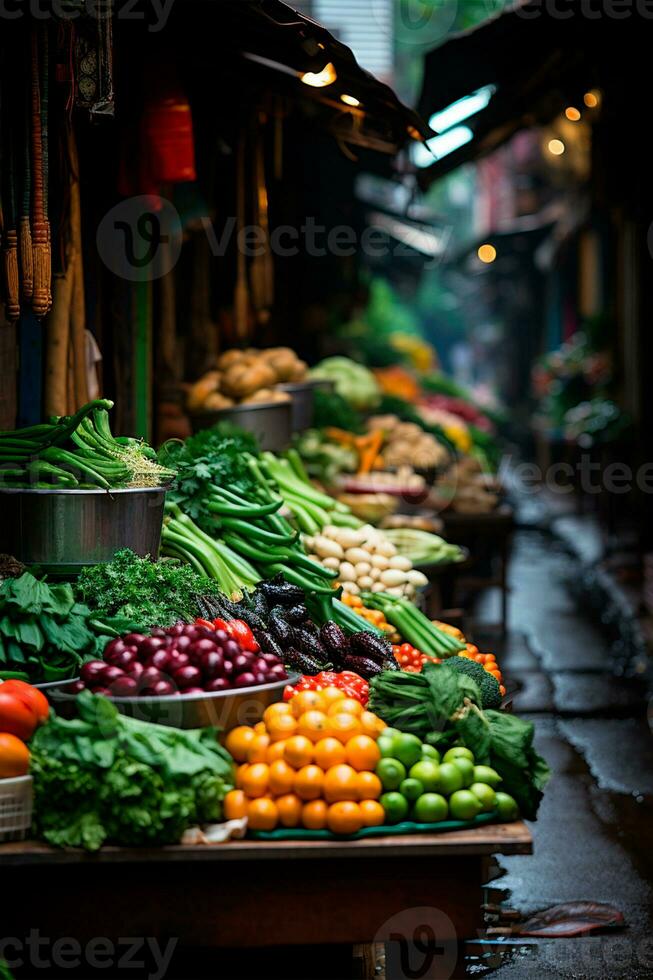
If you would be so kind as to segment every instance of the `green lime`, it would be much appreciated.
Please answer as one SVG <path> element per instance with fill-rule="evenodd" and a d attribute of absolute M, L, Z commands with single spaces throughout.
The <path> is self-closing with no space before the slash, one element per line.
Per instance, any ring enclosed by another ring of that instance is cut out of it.
<path fill-rule="evenodd" d="M 519 808 L 515 800 L 508 794 L 501 792 L 496 792 L 495 797 L 495 807 L 501 819 L 507 822 L 513 821 L 519 819 Z"/>
<path fill-rule="evenodd" d="M 377 741 L 377 746 L 380 752 L 382 758 L 392 758 L 393 756 L 394 744 L 393 737 L 386 735 L 385 731 L 380 735 Z"/>
<path fill-rule="evenodd" d="M 387 823 L 390 824 L 396 824 L 406 819 L 409 810 L 409 806 L 408 802 L 402 794 L 398 792 L 389 792 L 381 795 L 380 802 L 384 809 Z"/>
<path fill-rule="evenodd" d="M 401 783 L 399 787 L 399 792 L 408 800 L 412 802 L 418 799 L 424 792 L 424 786 L 417 778 L 406 778 Z"/>
<path fill-rule="evenodd" d="M 440 785 L 440 767 L 434 760 L 428 759 L 422 759 L 410 768 L 409 775 L 412 779 L 419 781 L 423 786 L 425 791 L 432 792 L 439 789 Z"/>
<path fill-rule="evenodd" d="M 492 812 L 496 807 L 496 794 L 492 787 L 487 784 L 481 783 L 473 783 L 470 787 L 470 791 L 477 797 L 482 807 L 483 812 Z"/>
<path fill-rule="evenodd" d="M 481 765 L 474 767 L 474 782 L 484 783 L 493 787 L 496 788 L 502 780 L 501 776 L 491 767 Z"/>
<path fill-rule="evenodd" d="M 439 751 L 433 746 L 424 742 L 422 745 L 422 758 L 426 758 L 431 759 L 437 763 L 440 763 L 441 757 Z"/>
<path fill-rule="evenodd" d="M 385 737 L 394 738 L 402 733 L 398 729 L 387 727 L 382 730 L 382 736 Z"/>
<path fill-rule="evenodd" d="M 422 745 L 421 740 L 414 735 L 406 733 L 400 733 L 393 737 L 393 756 L 397 759 L 408 769 L 422 758 Z"/>
<path fill-rule="evenodd" d="M 413 814 L 414 820 L 419 823 L 436 823 L 445 820 L 448 815 L 448 805 L 446 799 L 439 794 L 433 793 L 425 793 L 414 803 Z"/>
<path fill-rule="evenodd" d="M 444 756 L 443 761 L 446 762 L 451 762 L 459 758 L 464 758 L 469 760 L 474 764 L 474 755 L 468 748 L 459 746 L 460 747 L 454 747 L 448 750 Z"/>
<path fill-rule="evenodd" d="M 471 791 L 467 790 L 460 790 L 453 793 L 449 800 L 450 814 L 453 819 L 466 821 L 475 818 L 481 811 L 481 803 Z"/>
<path fill-rule="evenodd" d="M 463 778 L 463 788 L 469 788 L 474 781 L 474 772 L 475 768 L 473 762 L 465 757 L 455 757 L 451 762 L 460 772 Z"/>
<path fill-rule="evenodd" d="M 443 795 L 448 796 L 464 788 L 464 780 L 463 775 L 458 767 L 453 763 L 443 763 L 439 769 L 439 784 L 437 788 Z"/>
<path fill-rule="evenodd" d="M 394 758 L 382 758 L 378 763 L 376 767 L 376 774 L 381 781 L 384 790 L 397 790 L 401 783 L 406 777 L 407 773 L 403 764 Z"/>

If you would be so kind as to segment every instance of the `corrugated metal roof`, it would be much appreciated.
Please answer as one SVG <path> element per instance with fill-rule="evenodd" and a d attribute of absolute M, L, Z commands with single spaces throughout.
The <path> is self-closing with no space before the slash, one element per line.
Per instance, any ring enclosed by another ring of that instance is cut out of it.
<path fill-rule="evenodd" d="M 311 0 L 308 11 L 312 17 L 324 25 L 344 43 L 351 48 L 360 64 L 370 72 L 388 82 L 392 80 L 394 65 L 394 9 L 393 0 Z"/>

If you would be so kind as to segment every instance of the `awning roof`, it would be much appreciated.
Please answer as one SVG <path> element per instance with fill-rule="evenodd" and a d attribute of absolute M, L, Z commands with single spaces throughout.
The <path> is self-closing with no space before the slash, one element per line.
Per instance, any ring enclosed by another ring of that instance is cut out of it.
<path fill-rule="evenodd" d="M 418 109 L 425 119 L 485 86 L 492 85 L 496 89 L 486 108 L 463 122 L 473 131 L 472 140 L 420 172 L 420 181 L 425 186 L 467 161 L 487 154 L 509 139 L 519 128 L 549 122 L 567 105 L 595 84 L 595 66 L 603 54 L 608 35 L 605 18 L 592 19 L 584 17 L 577 11 L 561 19 L 556 8 L 540 2 L 526 3 L 522 0 L 510 10 L 488 20 L 478 27 L 453 37 L 426 56 L 423 88 Z M 613 31 L 615 21 L 607 25 Z"/>
<path fill-rule="evenodd" d="M 269 77 L 271 89 L 280 90 L 298 100 L 320 103 L 328 112 L 329 128 L 342 140 L 388 153 L 394 153 L 412 139 L 427 138 L 433 134 L 416 112 L 403 104 L 391 88 L 361 67 L 350 48 L 341 42 L 324 27 L 281 0 L 223 0 L 219 3 L 221 22 L 243 55 Z M 313 88 L 300 82 L 299 74 L 309 72 L 320 73 L 327 64 L 333 64 L 338 79 L 327 87 Z M 360 103 L 360 107 L 343 104 L 342 95 L 351 96 Z"/>

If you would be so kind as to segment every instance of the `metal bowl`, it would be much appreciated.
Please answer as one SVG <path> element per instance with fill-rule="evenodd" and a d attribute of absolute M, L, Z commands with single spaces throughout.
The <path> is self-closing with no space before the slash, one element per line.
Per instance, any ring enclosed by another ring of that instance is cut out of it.
<path fill-rule="evenodd" d="M 78 675 L 71 678 L 64 680 L 46 682 L 33 684 L 34 687 L 42 691 L 49 699 L 54 691 L 62 690 L 79 680 L 79 675 Z"/>
<path fill-rule="evenodd" d="M 210 412 L 192 416 L 191 423 L 195 433 L 213 426 L 222 421 L 228 421 L 255 435 L 259 440 L 263 450 L 276 452 L 285 450 L 291 441 L 292 431 L 292 400 L 286 402 L 275 402 L 256 404 L 245 404 L 215 412 Z"/>
<path fill-rule="evenodd" d="M 276 387 L 292 396 L 292 428 L 294 433 L 305 431 L 313 425 L 314 411 L 314 393 L 316 388 L 320 386 L 320 382 L 315 380 L 307 380 L 309 381 L 282 383 Z"/>
<path fill-rule="evenodd" d="M 108 490 L 96 489 L 25 489 L 2 487 L 0 491 L 0 552 L 11 554 L 28 566 L 38 565 L 45 571 L 56 574 L 75 574 L 84 566 L 109 561 L 117 550 L 128 548 L 141 557 L 158 557 L 163 519 L 166 491 L 163 487 Z"/>
<path fill-rule="evenodd" d="M 281 699 L 286 684 L 294 685 L 299 679 L 299 674 L 290 674 L 286 680 L 248 688 L 229 690 L 224 692 L 169 696 L 165 697 L 109 698 L 121 713 L 140 720 L 183 729 L 193 729 L 214 726 L 226 731 L 241 725 L 253 725 L 262 719 L 264 710 L 271 704 Z M 60 691 L 52 692 L 51 699 L 58 712 L 64 716 L 72 714 L 76 695 Z"/>

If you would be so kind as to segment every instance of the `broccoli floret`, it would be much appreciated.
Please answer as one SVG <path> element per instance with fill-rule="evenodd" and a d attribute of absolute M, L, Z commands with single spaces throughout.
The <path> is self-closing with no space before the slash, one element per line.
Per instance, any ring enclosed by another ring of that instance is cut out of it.
<path fill-rule="evenodd" d="M 482 665 L 473 660 L 459 656 L 455 656 L 446 660 L 446 665 L 451 667 L 466 675 L 476 682 L 481 692 L 482 704 L 483 709 L 499 709 L 502 700 L 498 682 Z"/>

